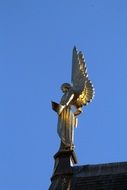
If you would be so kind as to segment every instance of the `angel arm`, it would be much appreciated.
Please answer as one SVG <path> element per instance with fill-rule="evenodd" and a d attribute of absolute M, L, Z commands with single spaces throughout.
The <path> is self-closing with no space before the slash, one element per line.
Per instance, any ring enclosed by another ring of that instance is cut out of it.
<path fill-rule="evenodd" d="M 69 90 L 65 93 L 61 99 L 61 100 L 60 104 L 64 106 L 68 106 L 73 98 L 74 96 L 74 94 L 72 90 L 71 89 Z"/>
<path fill-rule="evenodd" d="M 72 90 L 70 90 L 64 94 L 62 98 L 60 103 L 61 107 L 59 111 L 59 114 L 62 112 L 65 107 L 69 106 L 69 105 L 72 100 L 74 96 L 74 94 Z"/>
<path fill-rule="evenodd" d="M 52 109 L 57 112 L 58 115 L 60 115 L 64 108 L 69 105 L 74 96 L 74 94 L 70 89 L 68 92 L 64 94 L 61 100 L 60 104 L 56 103 L 57 102 L 52 102 Z"/>

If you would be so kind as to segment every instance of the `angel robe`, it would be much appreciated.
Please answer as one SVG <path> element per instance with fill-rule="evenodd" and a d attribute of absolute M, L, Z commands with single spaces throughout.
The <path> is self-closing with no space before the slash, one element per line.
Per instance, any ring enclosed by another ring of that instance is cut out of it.
<path fill-rule="evenodd" d="M 74 128 L 76 125 L 76 119 L 73 113 L 70 108 L 71 107 L 66 107 L 59 116 L 58 120 L 57 129 L 58 134 L 63 144 L 68 147 L 72 147 L 74 144 Z"/>
<path fill-rule="evenodd" d="M 60 138 L 63 144 L 68 147 L 73 147 L 74 145 L 74 127 L 78 126 L 77 125 L 77 119 L 74 115 L 74 114 L 71 109 L 71 106 L 69 105 L 65 107 L 61 113 L 58 118 L 57 131 Z M 64 94 L 62 98 L 60 103 L 64 105 L 64 104 L 68 98 L 69 95 L 70 97 L 70 92 L 68 92 Z"/>

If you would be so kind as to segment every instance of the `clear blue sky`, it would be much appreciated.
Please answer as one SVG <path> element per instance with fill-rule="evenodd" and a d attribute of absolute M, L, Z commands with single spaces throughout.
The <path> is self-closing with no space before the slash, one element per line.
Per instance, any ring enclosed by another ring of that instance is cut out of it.
<path fill-rule="evenodd" d="M 75 143 L 79 164 L 105 163 L 110 162 L 127 161 L 127 98 L 127 4 L 127 0 L 44 0 L 23 0 L 19 1 L 15 0 L 1 0 L 0 3 L 0 190 L 45 190 L 49 187 L 54 163 L 53 156 L 57 151 L 59 146 L 59 139 L 56 132 L 57 120 L 57 116 L 51 109 L 51 100 L 59 102 L 62 94 L 60 90 L 60 85 L 64 82 L 70 82 L 72 49 L 74 45 L 85 53 L 86 60 L 90 78 L 93 82 L 96 92 L 95 100 L 84 109 L 84 113 L 79 118 L 79 123 L 78 127 L 75 131 Z"/>

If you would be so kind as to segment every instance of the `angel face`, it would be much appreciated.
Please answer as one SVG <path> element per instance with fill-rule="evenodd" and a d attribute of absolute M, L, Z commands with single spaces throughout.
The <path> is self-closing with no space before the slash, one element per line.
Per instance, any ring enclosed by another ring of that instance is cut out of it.
<path fill-rule="evenodd" d="M 63 93 L 66 93 L 71 87 L 72 86 L 68 83 L 65 83 L 61 85 L 61 89 Z"/>

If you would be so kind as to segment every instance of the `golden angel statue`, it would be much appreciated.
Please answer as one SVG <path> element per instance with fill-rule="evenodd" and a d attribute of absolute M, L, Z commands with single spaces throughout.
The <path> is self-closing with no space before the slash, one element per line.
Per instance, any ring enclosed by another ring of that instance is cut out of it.
<path fill-rule="evenodd" d="M 78 51 L 75 46 L 73 50 L 72 61 L 72 70 L 71 83 L 73 84 L 66 83 L 62 84 L 61 89 L 63 91 L 64 95 L 63 95 L 59 104 L 52 102 L 52 106 L 53 110 L 57 112 L 58 116 L 57 132 L 61 140 L 61 143 L 60 150 L 73 150 L 74 146 L 74 129 L 77 125 L 77 117 L 81 112 L 82 114 L 82 107 L 87 105 L 93 99 L 94 95 L 94 89 L 92 83 L 88 78 L 87 69 L 84 57 L 81 51 L 78 52 Z"/>

